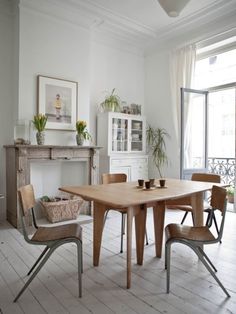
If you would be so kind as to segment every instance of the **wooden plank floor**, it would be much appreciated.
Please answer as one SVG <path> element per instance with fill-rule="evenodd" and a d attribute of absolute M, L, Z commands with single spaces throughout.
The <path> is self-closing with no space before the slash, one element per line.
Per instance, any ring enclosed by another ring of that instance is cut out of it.
<path fill-rule="evenodd" d="M 209 313 L 236 313 L 236 213 L 227 213 L 225 230 L 222 244 L 207 246 L 206 251 L 218 269 L 218 275 L 232 296 L 230 299 L 226 299 L 224 294 L 190 249 L 185 246 L 178 244 L 174 245 L 172 250 L 171 275 L 171 291 L 169 295 L 165 294 L 166 284 L 166 274 L 164 268 L 164 259 L 158 259 L 154 257 L 152 213 L 151 208 L 148 213 L 147 227 L 150 244 L 145 247 L 143 267 L 136 265 L 135 250 L 133 248 L 132 286 L 130 290 L 126 290 L 126 265 L 125 254 L 119 254 L 120 240 L 120 214 L 113 211 L 109 213 L 104 232 L 100 262 L 100 266 L 95 268 L 92 264 L 92 224 L 83 225 L 83 250 L 84 262 L 83 285 L 83 299 L 78 298 L 76 247 L 72 244 L 63 246 L 56 251 L 16 304 L 12 302 L 26 278 L 26 273 L 41 252 L 42 247 L 35 247 L 26 243 L 21 233 L 6 222 L 0 222 L 0 313 L 8 314 L 25 313 L 33 314 L 44 313 L 94 313 L 98 314 L 119 313 L 141 314 L 166 313 L 180 314 L 185 313 L 192 314 Z M 176 211 L 166 211 L 166 223 L 180 221 L 184 213 Z M 190 218 L 187 222 L 191 223 Z"/>

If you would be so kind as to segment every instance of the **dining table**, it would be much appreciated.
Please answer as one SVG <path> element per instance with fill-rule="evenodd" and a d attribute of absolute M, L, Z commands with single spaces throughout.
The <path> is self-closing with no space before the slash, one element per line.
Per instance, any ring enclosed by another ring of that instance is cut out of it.
<path fill-rule="evenodd" d="M 131 266 L 132 236 L 133 220 L 135 221 L 136 251 L 137 265 L 143 265 L 144 244 L 147 208 L 153 207 L 153 219 L 155 239 L 155 249 L 156 257 L 161 258 L 162 253 L 163 233 L 164 229 L 166 202 L 187 196 L 191 197 L 191 204 L 193 212 L 195 224 L 197 226 L 203 226 L 203 206 L 204 192 L 212 189 L 213 182 L 203 182 L 177 179 L 169 178 L 165 178 L 166 182 L 165 187 L 160 187 L 158 178 L 154 181 L 154 186 L 149 189 L 139 187 L 136 182 L 128 182 L 109 184 L 86 185 L 76 186 L 61 186 L 59 190 L 82 197 L 85 200 L 93 202 L 93 266 L 99 266 L 100 253 L 105 213 L 109 209 L 127 212 L 127 254 L 126 258 L 127 268 L 127 278 L 126 285 L 128 289 L 131 287 Z"/>

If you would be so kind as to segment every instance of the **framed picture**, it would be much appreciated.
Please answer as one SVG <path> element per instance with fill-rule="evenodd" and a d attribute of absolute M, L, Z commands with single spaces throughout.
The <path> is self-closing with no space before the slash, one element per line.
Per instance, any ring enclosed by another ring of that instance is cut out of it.
<path fill-rule="evenodd" d="M 48 118 L 46 126 L 46 129 L 73 130 L 75 130 L 75 127 L 77 119 L 77 111 L 78 83 L 76 82 L 62 79 L 38 75 L 37 79 L 38 109 L 38 113 L 45 114 Z"/>

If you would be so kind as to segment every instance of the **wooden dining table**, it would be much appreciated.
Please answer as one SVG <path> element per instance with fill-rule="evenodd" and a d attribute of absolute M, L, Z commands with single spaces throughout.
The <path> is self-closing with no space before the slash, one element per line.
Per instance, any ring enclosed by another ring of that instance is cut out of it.
<path fill-rule="evenodd" d="M 112 209 L 127 212 L 127 288 L 131 288 L 131 263 L 132 241 L 132 237 L 133 217 L 135 221 L 136 247 L 137 264 L 143 265 L 144 242 L 146 221 L 146 212 L 148 207 L 153 207 L 153 216 L 155 239 L 155 247 L 156 257 L 161 257 L 162 253 L 163 232 L 164 226 L 166 201 L 176 199 L 186 196 L 190 196 L 192 205 L 195 224 L 197 226 L 203 226 L 203 196 L 205 191 L 211 190 L 213 183 L 166 178 L 166 185 L 163 189 L 158 186 L 159 180 L 155 180 L 155 187 L 148 190 L 138 187 L 136 182 L 131 182 L 108 184 L 73 186 L 65 186 L 58 188 L 62 191 L 79 196 L 88 201 L 93 201 L 93 265 L 98 266 L 99 262 L 105 212 L 109 209 Z"/>

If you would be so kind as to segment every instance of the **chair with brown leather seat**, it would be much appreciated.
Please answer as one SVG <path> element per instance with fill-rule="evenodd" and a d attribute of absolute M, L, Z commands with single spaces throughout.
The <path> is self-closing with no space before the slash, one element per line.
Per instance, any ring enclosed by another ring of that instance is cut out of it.
<path fill-rule="evenodd" d="M 218 278 L 215 274 L 217 270 L 206 254 L 203 250 L 203 245 L 214 244 L 220 241 L 222 238 L 226 211 L 227 197 L 226 189 L 218 186 L 213 186 L 212 189 L 211 199 L 210 203 L 212 208 L 221 212 L 222 216 L 221 223 L 218 236 L 216 238 L 211 232 L 209 226 L 195 227 L 178 224 L 168 224 L 165 229 L 166 238 L 165 251 L 165 267 L 167 270 L 167 293 L 169 293 L 170 287 L 170 269 L 171 247 L 172 243 L 181 243 L 186 245 L 190 247 L 197 255 L 201 261 L 222 289 L 227 296 L 227 297 L 231 297 L 227 291 Z"/>
<path fill-rule="evenodd" d="M 78 267 L 78 277 L 79 297 L 83 296 L 82 295 L 82 230 L 81 226 L 77 223 L 71 223 L 58 226 L 46 227 L 38 226 L 36 220 L 34 212 L 34 208 L 36 203 L 34 194 L 33 185 L 27 185 L 19 188 L 18 193 L 20 205 L 20 216 L 22 225 L 23 233 L 25 239 L 29 244 L 38 245 L 45 245 L 45 248 L 30 270 L 27 275 L 31 275 L 21 290 L 15 298 L 13 302 L 16 302 L 31 282 L 41 269 L 53 252 L 60 246 L 67 243 L 74 243 L 77 245 Z M 26 222 L 32 214 L 33 223 L 36 230 L 32 237 L 28 233 Z"/>
<path fill-rule="evenodd" d="M 184 197 L 182 198 L 171 201 L 167 201 L 166 204 L 167 208 L 172 209 L 178 209 L 184 211 L 185 211 L 185 213 L 182 219 L 181 224 L 183 224 L 189 212 L 190 213 L 192 214 L 193 225 L 194 223 L 194 218 L 192 210 L 191 202 L 191 198 L 189 197 Z M 205 182 L 220 183 L 221 179 L 220 175 L 216 174 L 206 173 L 193 173 L 191 179 L 193 181 L 200 181 Z M 215 218 L 214 209 L 213 211 L 207 202 L 204 205 L 204 212 L 208 213 L 207 219 L 206 222 L 207 225 L 211 225 L 213 220 L 215 225 L 215 226 L 217 233 L 219 233 L 219 229 L 217 223 L 216 216 Z"/>
<path fill-rule="evenodd" d="M 128 181 L 127 180 L 127 175 L 124 173 L 106 173 L 102 174 L 102 184 L 120 183 Z M 125 233 L 125 215 L 127 214 L 126 211 L 119 210 L 122 216 L 121 219 L 121 240 L 120 253 L 123 253 L 123 237 Z M 104 225 L 109 211 L 110 209 L 108 210 L 107 211 L 105 215 L 104 221 Z M 146 244 L 148 244 L 148 240 L 147 233 L 146 231 Z"/>

